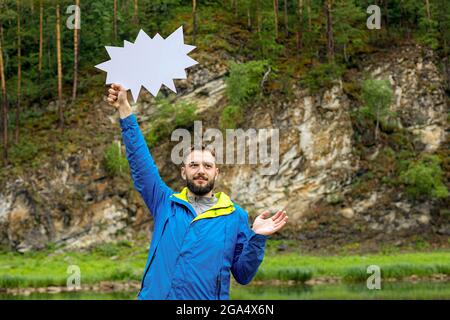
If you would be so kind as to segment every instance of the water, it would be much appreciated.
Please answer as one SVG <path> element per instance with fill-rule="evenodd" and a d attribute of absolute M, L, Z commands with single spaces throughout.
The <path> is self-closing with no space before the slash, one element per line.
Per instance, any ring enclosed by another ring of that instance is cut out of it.
<path fill-rule="evenodd" d="M 450 282 L 419 282 L 415 283 L 407 282 L 387 282 L 382 284 L 381 290 L 370 290 L 363 284 L 344 284 L 324 285 L 308 286 L 304 285 L 288 286 L 244 286 L 232 287 L 231 292 L 231 299 L 235 300 L 246 299 L 250 300 L 267 299 L 285 300 L 286 299 L 298 300 L 311 299 L 446 299 L 450 300 Z M 45 300 L 49 299 L 66 300 L 132 300 L 136 298 L 136 292 L 111 292 L 107 293 L 91 292 L 68 292 L 66 293 L 33 293 L 27 296 L 21 295 L 0 294 L 0 300 L 5 299 L 22 299 Z"/>

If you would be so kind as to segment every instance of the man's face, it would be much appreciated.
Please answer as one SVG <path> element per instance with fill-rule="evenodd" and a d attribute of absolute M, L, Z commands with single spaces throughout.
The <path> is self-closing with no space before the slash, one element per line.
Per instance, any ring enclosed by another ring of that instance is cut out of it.
<path fill-rule="evenodd" d="M 194 150 L 186 157 L 184 165 L 181 169 L 182 178 L 184 179 L 189 190 L 196 195 L 202 196 L 208 193 L 213 189 L 215 181 L 218 175 L 219 171 L 215 164 L 215 159 L 211 152 L 206 150 Z"/>

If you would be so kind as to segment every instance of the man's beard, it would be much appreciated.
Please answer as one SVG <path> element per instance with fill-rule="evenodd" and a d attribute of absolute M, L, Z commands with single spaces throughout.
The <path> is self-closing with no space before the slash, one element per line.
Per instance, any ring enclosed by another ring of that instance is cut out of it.
<path fill-rule="evenodd" d="M 186 184 L 189 190 L 194 194 L 198 196 L 203 196 L 210 192 L 214 187 L 215 179 L 211 180 L 208 179 L 208 180 L 207 184 L 203 186 L 201 185 L 197 185 L 194 183 L 194 179 L 192 179 L 186 178 Z"/>

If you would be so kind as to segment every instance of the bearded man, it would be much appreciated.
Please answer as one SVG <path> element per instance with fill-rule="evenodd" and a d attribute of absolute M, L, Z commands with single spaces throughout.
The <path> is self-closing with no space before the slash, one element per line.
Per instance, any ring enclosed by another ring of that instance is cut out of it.
<path fill-rule="evenodd" d="M 279 211 L 270 217 L 270 213 L 266 210 L 257 216 L 250 229 L 247 212 L 234 202 L 223 192 L 213 192 L 215 182 L 219 175 L 219 169 L 216 165 L 214 150 L 204 146 L 193 146 L 184 159 L 181 169 L 181 176 L 187 186 L 177 193 L 167 186 L 161 178 L 127 99 L 127 91 L 119 84 L 112 84 L 107 99 L 108 103 L 116 108 L 119 113 L 123 140 L 134 184 L 150 211 L 154 220 L 154 228 L 138 299 L 180 299 L 224 300 L 229 299 L 230 273 L 242 285 L 248 284 L 254 277 L 263 259 L 265 246 L 268 237 L 284 227 L 288 219 L 285 211 Z"/>

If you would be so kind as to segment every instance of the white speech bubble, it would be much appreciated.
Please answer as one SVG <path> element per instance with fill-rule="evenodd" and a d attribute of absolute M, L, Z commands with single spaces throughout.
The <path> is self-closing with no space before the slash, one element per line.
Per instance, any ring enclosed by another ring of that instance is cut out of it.
<path fill-rule="evenodd" d="M 107 72 L 106 84 L 119 83 L 125 88 L 130 90 L 134 101 L 137 101 L 142 86 L 146 88 L 155 98 L 163 84 L 176 93 L 176 89 L 172 79 L 186 79 L 186 73 L 184 69 L 199 63 L 186 55 L 191 51 L 197 47 L 184 44 L 183 29 L 181 26 L 164 40 L 158 33 L 152 39 L 141 29 L 134 43 L 124 40 L 124 47 L 117 47 L 107 46 L 105 47 L 111 59 L 94 67 Z"/>

